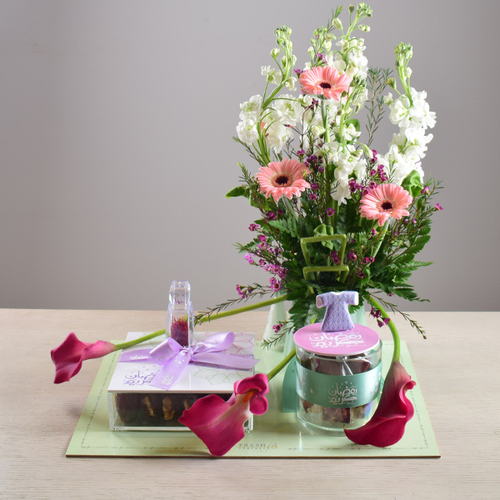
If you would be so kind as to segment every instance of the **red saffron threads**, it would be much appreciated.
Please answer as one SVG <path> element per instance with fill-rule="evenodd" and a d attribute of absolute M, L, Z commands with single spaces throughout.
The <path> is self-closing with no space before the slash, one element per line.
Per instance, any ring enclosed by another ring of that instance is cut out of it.
<path fill-rule="evenodd" d="M 177 341 L 180 345 L 185 346 L 189 346 L 189 333 L 188 322 L 186 318 L 180 318 L 173 321 L 171 325 L 170 337 Z"/>

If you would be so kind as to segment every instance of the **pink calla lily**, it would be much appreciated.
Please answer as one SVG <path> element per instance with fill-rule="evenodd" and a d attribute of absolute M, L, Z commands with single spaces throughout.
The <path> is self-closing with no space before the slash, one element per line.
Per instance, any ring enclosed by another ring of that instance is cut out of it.
<path fill-rule="evenodd" d="M 216 395 L 210 395 L 196 401 L 190 409 L 184 411 L 179 422 L 193 431 L 205 444 L 213 456 L 223 456 L 245 436 L 243 425 L 253 414 L 258 415 L 264 414 L 268 408 L 268 402 L 264 395 L 269 392 L 268 377 L 264 374 L 259 374 L 237 381 L 234 385 L 234 393 L 227 402 Z"/>
<path fill-rule="evenodd" d="M 387 375 L 384 385 L 380 402 L 371 420 L 361 427 L 357 429 L 345 430 L 345 435 L 352 441 L 357 444 L 366 445 L 370 445 L 378 447 L 385 447 L 393 445 L 399 441 L 403 436 L 406 423 L 414 416 L 414 409 L 412 404 L 406 396 L 406 391 L 412 389 L 416 384 L 411 378 L 399 361 L 394 361 Z"/>
<path fill-rule="evenodd" d="M 89 343 L 80 341 L 72 331 L 60 346 L 51 350 L 51 357 L 56 369 L 56 373 L 54 381 L 57 384 L 68 381 L 78 373 L 81 369 L 83 361 L 89 359 L 102 357 L 114 351 L 116 346 L 109 342 L 103 341 L 99 341 L 95 343 Z"/>

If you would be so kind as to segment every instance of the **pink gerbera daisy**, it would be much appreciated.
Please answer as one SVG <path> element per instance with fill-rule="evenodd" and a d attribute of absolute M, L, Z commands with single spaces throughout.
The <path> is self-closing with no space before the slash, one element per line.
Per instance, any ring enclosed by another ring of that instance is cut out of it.
<path fill-rule="evenodd" d="M 329 67 L 315 67 L 300 74 L 299 80 L 303 92 L 309 94 L 322 95 L 328 99 L 334 99 L 339 101 L 342 93 L 348 91 L 351 79 L 345 74 L 340 75 L 336 69 Z"/>
<path fill-rule="evenodd" d="M 360 211 L 362 216 L 368 219 L 378 219 L 378 225 L 381 226 L 391 217 L 400 220 L 402 216 L 408 216 L 409 212 L 405 209 L 412 203 L 412 198 L 407 191 L 400 186 L 389 184 L 382 184 L 372 190 L 361 199 L 361 206 Z"/>
<path fill-rule="evenodd" d="M 280 198 L 284 195 L 291 200 L 293 195 L 300 196 L 301 192 L 310 187 L 310 185 L 303 177 L 303 173 L 309 173 L 309 169 L 305 165 L 296 160 L 284 158 L 281 162 L 270 162 L 267 167 L 261 167 L 256 176 L 260 185 L 260 191 L 268 198 L 271 194 L 277 204 Z"/>

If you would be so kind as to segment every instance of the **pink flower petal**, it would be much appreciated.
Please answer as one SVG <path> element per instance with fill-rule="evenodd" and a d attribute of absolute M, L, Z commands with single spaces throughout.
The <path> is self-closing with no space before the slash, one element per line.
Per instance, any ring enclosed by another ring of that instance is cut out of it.
<path fill-rule="evenodd" d="M 286 158 L 279 162 L 272 162 L 266 167 L 261 167 L 257 173 L 256 176 L 260 186 L 260 191 L 267 197 L 272 196 L 276 204 L 284 195 L 291 199 L 294 195 L 299 197 L 301 192 L 310 187 L 309 183 L 303 179 L 303 175 L 310 173 L 306 165 L 296 160 Z M 283 183 L 284 179 L 288 182 Z"/>
<path fill-rule="evenodd" d="M 318 66 L 305 71 L 300 74 L 299 81 L 302 87 L 304 93 L 316 95 L 322 95 L 328 99 L 336 99 L 338 102 L 343 91 L 348 92 L 349 90 L 350 78 L 345 74 L 340 75 L 336 69 L 329 67 L 322 67 Z"/>
<path fill-rule="evenodd" d="M 269 390 L 268 380 L 266 375 L 262 373 L 259 373 L 251 377 L 248 377 L 244 379 L 236 381 L 234 385 L 234 390 L 235 394 L 245 394 L 251 390 L 258 391 L 257 394 L 267 394 Z"/>
<path fill-rule="evenodd" d="M 61 345 L 51 350 L 51 358 L 56 368 L 56 373 L 54 381 L 56 384 L 69 381 L 73 377 L 80 371 L 84 360 L 102 357 L 116 350 L 114 344 L 104 341 L 99 341 L 94 344 L 80 341 L 72 331 Z"/>
<path fill-rule="evenodd" d="M 401 187 L 391 184 L 383 184 L 378 186 L 362 197 L 360 211 L 361 216 L 371 220 L 377 219 L 380 227 L 391 217 L 400 220 L 402 216 L 409 215 L 409 212 L 405 209 L 411 204 L 412 198 L 408 192 Z"/>
<path fill-rule="evenodd" d="M 221 456 L 225 454 L 245 436 L 243 425 L 253 414 L 264 414 L 268 407 L 268 403 L 264 395 L 269 391 L 267 376 L 263 374 L 258 374 L 235 383 L 233 396 L 226 402 L 216 395 L 210 395 L 196 401 L 190 409 L 184 411 L 179 422 L 193 431 L 205 444 L 212 455 Z"/>
<path fill-rule="evenodd" d="M 245 436 L 243 426 L 244 422 L 251 416 L 247 404 L 242 404 L 240 400 L 244 399 L 244 394 L 237 397 L 235 403 L 231 406 L 218 396 L 214 395 L 210 395 L 196 401 L 190 409 L 184 411 L 178 422 L 190 428 L 205 444 L 212 455 L 221 456 L 225 454 Z"/>
<path fill-rule="evenodd" d="M 345 430 L 346 436 L 352 441 L 357 444 L 384 447 L 390 446 L 398 442 L 403 436 L 406 423 L 414 416 L 414 407 L 405 394 L 407 390 L 411 390 L 416 384 L 407 373 L 403 366 L 398 362 L 394 362 L 387 375 L 384 385 L 380 402 L 373 416 L 369 422 L 360 428 L 351 430 Z"/>

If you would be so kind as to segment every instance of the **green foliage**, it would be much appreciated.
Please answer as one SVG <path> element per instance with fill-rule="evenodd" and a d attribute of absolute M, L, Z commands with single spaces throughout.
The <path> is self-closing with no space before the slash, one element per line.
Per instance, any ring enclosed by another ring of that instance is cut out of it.
<path fill-rule="evenodd" d="M 226 198 L 231 198 L 244 196 L 242 197 L 248 197 L 248 193 L 246 188 L 243 186 L 239 186 L 232 189 L 226 194 Z"/>
<path fill-rule="evenodd" d="M 413 170 L 402 182 L 401 186 L 407 191 L 408 191 L 413 198 L 415 198 L 420 195 L 423 187 L 420 176 L 420 174 L 417 170 Z"/>

